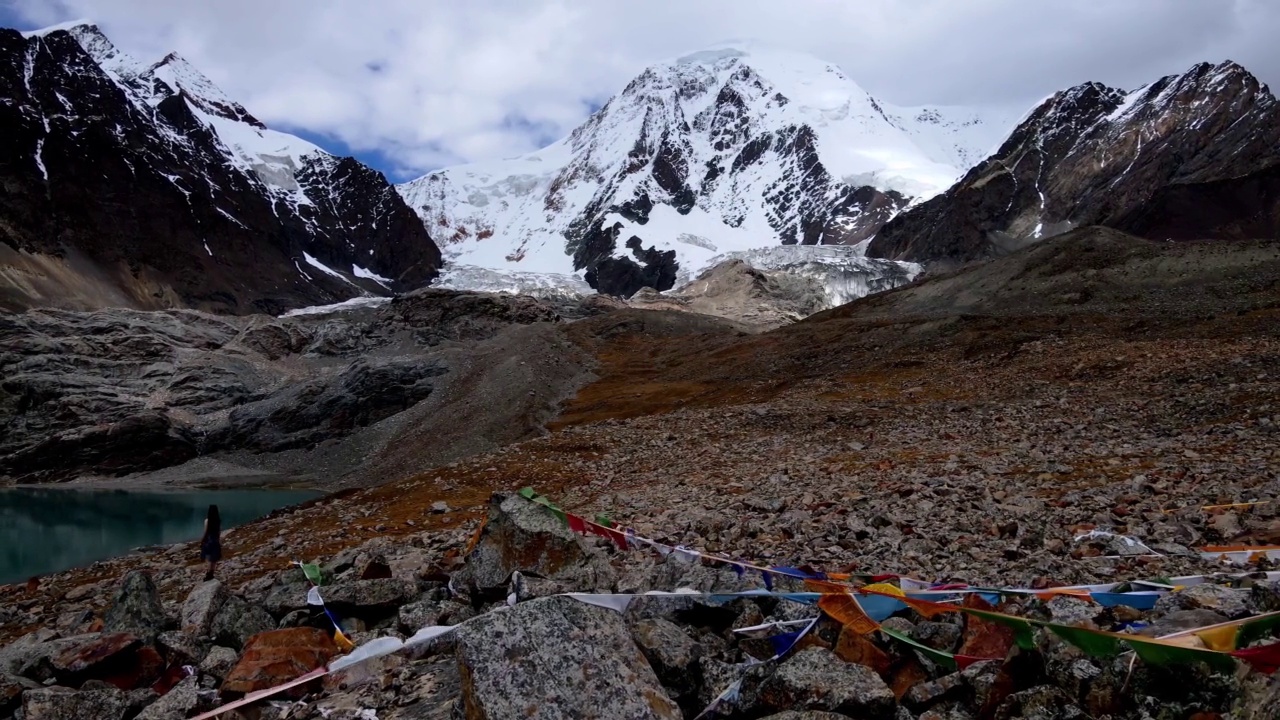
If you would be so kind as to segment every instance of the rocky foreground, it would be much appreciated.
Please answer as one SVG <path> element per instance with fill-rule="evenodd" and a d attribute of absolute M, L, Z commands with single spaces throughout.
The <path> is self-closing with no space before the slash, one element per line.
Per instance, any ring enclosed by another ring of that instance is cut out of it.
<path fill-rule="evenodd" d="M 257 686 L 227 682 L 237 666 L 255 683 L 274 682 L 334 653 L 327 617 L 306 605 L 307 583 L 291 560 L 318 561 L 327 568 L 323 597 L 357 644 L 435 624 L 461 626 L 434 643 L 331 676 L 259 711 L 266 717 L 694 717 L 740 678 L 739 693 L 716 706 L 725 718 L 785 717 L 986 718 L 1270 718 L 1278 698 L 1275 680 L 1240 665 L 1235 673 L 1091 657 L 1041 631 L 1034 650 L 1014 649 L 1006 636 L 959 616 L 921 617 L 908 610 L 885 625 L 932 649 L 992 658 L 953 672 L 880 632 L 856 637 L 825 619 L 783 660 L 742 667 L 775 654 L 774 644 L 739 628 L 818 617 L 818 609 L 774 599 L 644 600 L 621 613 L 553 595 L 563 592 L 726 591 L 762 586 L 762 578 L 573 536 L 540 507 L 491 494 L 531 486 L 589 518 L 601 513 L 649 538 L 764 564 L 1008 587 L 1033 587 L 1266 570 L 1266 563 L 1232 568 L 1197 552 L 1203 546 L 1266 546 L 1280 542 L 1280 253 L 1273 244 L 1167 246 L 1091 231 L 871 298 L 764 335 L 684 313 L 617 310 L 554 326 L 559 338 L 594 361 L 594 377 L 558 414 L 547 435 L 472 456 L 375 488 L 346 490 L 228 533 L 219 586 L 203 585 L 193 545 L 158 548 L 0 590 L 0 673 L 6 673 L 4 711 L 35 717 L 130 717 L 168 688 L 143 671 L 127 678 L 78 663 L 75 648 L 155 669 L 184 688 L 171 717 L 184 717 Z M 1017 615 L 1159 635 L 1280 609 L 1280 588 L 1255 575 L 1171 593 L 1149 611 L 1106 609 L 1073 599 L 1025 599 L 1001 608 Z M 254 634 L 282 630 L 259 641 L 300 649 L 284 672 L 255 674 Z M 192 627 L 186 609 L 210 623 Z"/>

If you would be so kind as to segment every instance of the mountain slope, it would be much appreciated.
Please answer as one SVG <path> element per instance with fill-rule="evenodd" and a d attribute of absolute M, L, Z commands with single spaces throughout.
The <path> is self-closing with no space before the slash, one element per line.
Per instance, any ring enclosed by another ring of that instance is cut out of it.
<path fill-rule="evenodd" d="M 564 274 L 586 271 L 586 280 L 603 292 L 628 295 L 643 286 L 668 289 L 680 278 L 693 277 L 716 255 L 780 244 L 854 244 L 870 238 L 881 225 L 911 203 L 945 190 L 1003 131 L 1003 126 L 967 109 L 893 108 L 864 92 L 838 68 L 810 56 L 736 44 L 697 53 L 648 68 L 566 138 L 542 150 L 516 159 L 446 168 L 398 187 L 405 199 L 420 214 L 452 262 L 491 269 Z"/>
<path fill-rule="evenodd" d="M 437 275 L 440 255 L 419 221 L 381 174 L 350 158 L 337 158 L 296 137 L 270 130 L 174 53 L 150 66 L 121 53 L 93 24 L 79 23 L 27 34 L 0 29 L 0 130 L 6 139 L 0 155 L 0 283 L 0 308 L 15 309 L 32 306 L 95 307 L 121 305 L 143 308 L 186 306 L 232 313 L 272 311 L 421 286 Z"/>
<path fill-rule="evenodd" d="M 1239 65 L 1228 62 L 1217 65 L 1202 64 L 1129 93 L 1092 82 L 1056 94 L 1033 111 L 993 156 L 980 163 L 949 191 L 890 221 L 868 247 L 872 256 L 917 261 L 968 261 L 1000 253 L 1084 225 L 1102 224 L 1162 239 L 1173 237 L 1277 237 L 1279 212 L 1274 169 L 1280 162 L 1280 106 L 1267 88 Z M 1239 190 L 1254 198 L 1233 208 Z M 1174 210 L 1180 214 L 1178 223 L 1167 222 Z"/>

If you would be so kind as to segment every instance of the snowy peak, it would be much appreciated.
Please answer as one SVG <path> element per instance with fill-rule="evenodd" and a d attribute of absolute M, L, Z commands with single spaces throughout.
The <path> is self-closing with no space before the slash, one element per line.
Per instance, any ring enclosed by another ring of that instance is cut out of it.
<path fill-rule="evenodd" d="M 168 96 L 180 92 L 196 107 L 206 114 L 245 123 L 261 129 L 266 129 L 265 125 L 255 118 L 242 106 L 230 98 L 207 77 L 175 52 L 171 52 L 160 61 L 152 65 L 142 74 L 142 78 L 154 78 L 159 83 L 152 83 L 158 95 Z M 163 89 L 169 89 L 165 95 Z"/>
<path fill-rule="evenodd" d="M 602 292 L 628 295 L 645 286 L 663 290 L 698 273 L 719 254 L 785 244 L 855 244 L 865 241 L 903 208 L 943 191 L 1003 133 L 1001 125 L 965 108 L 896 108 L 870 95 L 833 64 L 805 54 L 777 50 L 755 43 L 735 43 L 679 57 L 644 69 L 600 109 L 564 139 L 540 151 L 516 159 L 446 168 L 400 186 L 400 192 L 442 242 L 445 254 L 457 263 L 497 271 L 578 274 Z"/>
<path fill-rule="evenodd" d="M 133 95 L 153 106 L 172 96 L 182 94 L 197 108 L 206 114 L 245 123 L 265 129 L 265 125 L 252 116 L 245 108 L 228 97 L 219 87 L 176 52 L 171 52 L 157 62 L 145 63 L 119 50 L 93 22 L 81 20 L 57 25 L 32 32 L 27 36 L 44 36 L 60 30 L 67 31 L 95 62 Z"/>
<path fill-rule="evenodd" d="M 0 218 L 9 244 L 30 253 L 34 269 L 17 273 L 47 278 L 34 284 L 0 279 L 0 300 L 18 307 L 66 302 L 79 306 L 196 307 L 223 312 L 280 312 L 292 307 L 419 288 L 437 275 L 441 258 L 420 221 L 381 174 L 350 158 L 338 158 L 299 138 L 266 128 L 186 60 L 174 53 L 147 64 L 119 50 L 93 23 L 77 22 L 24 34 L 0 29 L 0 85 L 12 90 L 0 106 L 0 182 L 7 190 Z M 66 266 L 48 273 L 46 265 Z"/>
<path fill-rule="evenodd" d="M 953 189 L 888 223 L 869 247 L 874 256 L 921 261 L 965 261 L 1002 253 L 1086 224 L 1105 224 L 1136 232 L 1160 226 L 1165 236 L 1217 238 L 1228 232 L 1269 232 L 1261 225 L 1237 222 L 1232 215 L 1249 206 L 1253 215 L 1280 217 L 1280 210 L 1268 208 L 1270 179 L 1250 183 L 1253 199 L 1240 198 L 1235 211 L 1222 207 L 1222 186 L 1205 187 L 1201 196 L 1216 203 L 1184 216 L 1176 233 L 1164 223 L 1153 223 L 1144 209 L 1156 198 L 1190 197 L 1200 191 L 1169 193 L 1170 188 L 1233 181 L 1267 171 L 1280 163 L 1280 108 L 1271 92 L 1242 66 L 1229 61 L 1217 64 L 1204 63 L 1129 92 L 1090 82 L 1057 93 L 1032 110 L 994 155 L 976 166 Z M 1142 226 L 1126 224 L 1138 216 L 1147 218 Z"/>

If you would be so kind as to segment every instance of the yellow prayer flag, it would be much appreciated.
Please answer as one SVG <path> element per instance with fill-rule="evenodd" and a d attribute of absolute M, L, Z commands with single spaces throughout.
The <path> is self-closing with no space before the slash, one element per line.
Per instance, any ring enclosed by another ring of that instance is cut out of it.
<path fill-rule="evenodd" d="M 1237 624 L 1208 629 L 1194 633 L 1204 644 L 1208 649 L 1223 652 L 1230 652 L 1237 649 L 1237 640 L 1241 626 Z"/>

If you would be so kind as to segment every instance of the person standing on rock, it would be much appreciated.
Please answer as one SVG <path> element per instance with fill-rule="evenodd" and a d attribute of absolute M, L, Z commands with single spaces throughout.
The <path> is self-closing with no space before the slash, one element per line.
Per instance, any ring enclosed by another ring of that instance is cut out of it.
<path fill-rule="evenodd" d="M 201 542 L 201 559 L 208 562 L 208 569 L 204 579 L 206 581 L 213 579 L 217 564 L 221 559 L 221 551 L 220 538 L 221 522 L 218 507 L 215 503 L 208 506 L 207 516 L 204 525 L 204 532 Z"/>

